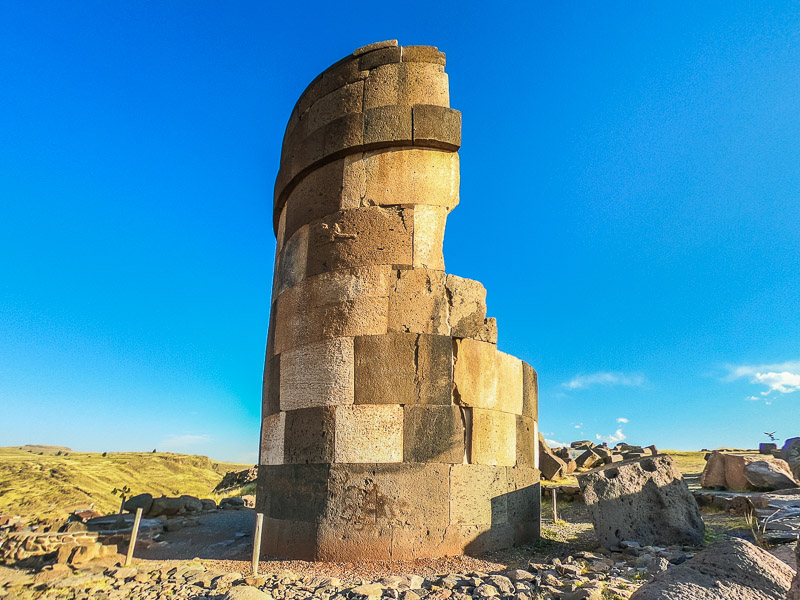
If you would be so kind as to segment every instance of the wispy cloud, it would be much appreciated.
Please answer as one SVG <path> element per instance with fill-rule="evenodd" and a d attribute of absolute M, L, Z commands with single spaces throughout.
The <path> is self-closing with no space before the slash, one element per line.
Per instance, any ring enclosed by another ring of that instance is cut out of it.
<path fill-rule="evenodd" d="M 620 427 L 616 432 L 610 435 L 604 436 L 600 434 L 596 434 L 596 438 L 601 441 L 606 442 L 610 444 L 615 444 L 625 440 L 627 436 L 623 432 Z"/>
<path fill-rule="evenodd" d="M 212 437 L 207 434 L 195 435 L 197 434 L 174 434 L 167 437 L 161 442 L 161 446 L 166 447 L 178 447 L 180 448 L 194 446 L 206 442 L 211 441 Z"/>
<path fill-rule="evenodd" d="M 617 423 L 620 423 L 625 424 L 629 423 L 629 419 L 624 417 L 620 417 L 616 419 Z"/>
<path fill-rule="evenodd" d="M 551 439 L 549 439 L 545 438 L 545 441 L 550 448 L 561 447 L 565 447 L 570 445 L 568 444 Z"/>
<path fill-rule="evenodd" d="M 755 365 L 727 365 L 728 375 L 722 379 L 726 381 L 732 381 L 744 378 L 748 378 L 751 383 L 766 386 L 767 389 L 761 392 L 761 396 L 767 396 L 775 392 L 786 394 L 800 391 L 800 361 L 789 361 L 784 363 Z M 757 399 L 757 397 L 751 396 L 748 400 Z"/>
<path fill-rule="evenodd" d="M 587 388 L 598 385 L 609 386 L 628 386 L 637 387 L 642 386 L 646 383 L 646 379 L 643 375 L 637 374 L 627 374 L 620 372 L 598 372 L 590 374 L 576 376 L 569 381 L 562 383 L 562 387 L 571 390 L 587 389 Z"/>

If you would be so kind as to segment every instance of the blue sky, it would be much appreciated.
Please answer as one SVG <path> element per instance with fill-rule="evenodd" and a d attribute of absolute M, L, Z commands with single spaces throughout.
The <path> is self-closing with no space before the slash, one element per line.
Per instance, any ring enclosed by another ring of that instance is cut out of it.
<path fill-rule="evenodd" d="M 449 218 L 444 250 L 448 272 L 479 280 L 488 288 L 489 315 L 498 317 L 501 349 L 527 360 L 540 372 L 541 428 L 550 440 L 610 439 L 678 448 L 755 445 L 773 430 L 780 439 L 800 434 L 800 4 L 791 2 L 690 2 L 348 3 L 188 2 L 12 2 L 0 4 L 0 444 L 49 443 L 96 451 L 161 449 L 206 454 L 218 459 L 254 461 L 258 442 L 261 382 L 274 248 L 269 206 L 285 123 L 300 92 L 321 70 L 359 46 L 383 39 L 439 46 L 448 55 L 452 106 L 463 111 L 461 203 Z"/>

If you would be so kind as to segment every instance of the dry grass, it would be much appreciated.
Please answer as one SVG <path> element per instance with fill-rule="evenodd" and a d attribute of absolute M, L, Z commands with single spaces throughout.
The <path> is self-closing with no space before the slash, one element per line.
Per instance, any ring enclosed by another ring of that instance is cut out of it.
<path fill-rule="evenodd" d="M 0 448 L 0 513 L 45 519 L 64 517 L 73 505 L 92 504 L 100 513 L 112 513 L 119 509 L 119 498 L 111 493 L 115 487 L 129 486 L 133 495 L 148 492 L 154 495 L 175 495 L 188 494 L 200 497 L 210 497 L 212 489 L 217 485 L 226 471 L 241 470 L 252 466 L 212 461 L 208 457 L 167 453 L 109 453 L 104 456 L 99 453 L 81 453 L 70 451 L 57 455 L 54 450 L 42 447 L 34 449 Z"/>

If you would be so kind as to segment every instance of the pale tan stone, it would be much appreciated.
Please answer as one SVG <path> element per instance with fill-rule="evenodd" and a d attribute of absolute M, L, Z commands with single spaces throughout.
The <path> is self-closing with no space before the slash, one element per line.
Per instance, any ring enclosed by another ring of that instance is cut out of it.
<path fill-rule="evenodd" d="M 449 78 L 442 65 L 422 62 L 401 63 L 393 62 L 377 66 L 371 70 L 365 82 L 364 93 L 364 109 L 390 105 L 433 105 L 449 107 Z"/>
<path fill-rule="evenodd" d="M 493 409 L 497 406 L 497 354 L 496 347 L 492 344 L 469 339 L 457 340 L 455 346 L 456 356 L 454 366 L 454 399 L 463 406 L 480 408 Z"/>
<path fill-rule="evenodd" d="M 365 186 L 363 194 L 363 202 L 368 205 L 427 204 L 446 207 L 450 211 L 459 203 L 459 155 L 454 152 L 446 152 L 434 149 L 396 147 L 383 150 L 364 153 Z"/>
<path fill-rule="evenodd" d="M 366 165 L 363 159 L 363 153 L 353 153 L 344 158 L 344 167 L 342 189 L 340 207 L 343 210 L 357 208 L 362 206 L 362 201 L 366 193 Z"/>
<path fill-rule="evenodd" d="M 368 77 L 365 81 L 363 105 L 364 110 L 383 106 L 400 104 L 400 63 L 393 63 L 378 66 L 370 70 Z"/>
<path fill-rule="evenodd" d="M 448 322 L 448 301 L 444 283 L 445 276 L 444 272 L 425 269 L 397 270 L 398 276 L 394 283 L 394 287 L 390 291 L 388 313 L 388 331 L 403 333 L 422 333 L 450 335 L 450 328 Z"/>
<path fill-rule="evenodd" d="M 413 258 L 413 208 L 385 207 L 376 206 L 340 211 L 310 224 L 308 263 L 308 277 L 322 272 L 365 265 L 411 265 Z"/>
<path fill-rule="evenodd" d="M 284 448 L 285 416 L 285 412 L 279 412 L 268 416 L 263 419 L 262 424 L 260 454 L 259 464 L 264 465 L 271 465 L 282 464 L 284 459 Z"/>
<path fill-rule="evenodd" d="M 485 525 L 505 523 L 507 519 L 506 495 L 508 491 L 507 473 L 505 468 L 481 465 L 452 465 L 450 473 L 450 522 L 454 524 L 475 525 Z"/>
<path fill-rule="evenodd" d="M 343 174 L 346 162 L 344 158 L 327 164 L 313 170 L 302 177 L 287 198 L 285 209 L 285 236 L 290 238 L 300 227 L 339 211 L 341 200 L 343 184 Z"/>
<path fill-rule="evenodd" d="M 534 451 L 533 449 L 534 457 L 534 466 L 538 470 L 540 466 L 539 443 L 534 443 Z M 534 428 L 534 439 L 538 441 L 539 437 L 538 420 L 534 420 L 533 426 Z"/>
<path fill-rule="evenodd" d="M 403 407 L 398 405 L 355 405 L 337 407 L 336 412 L 334 461 L 338 463 L 386 463 L 403 462 Z"/>
<path fill-rule="evenodd" d="M 291 288 L 286 289 L 278 298 L 275 304 L 275 317 L 271 322 L 275 332 L 273 353 L 279 354 L 289 349 L 329 338 L 382 334 L 387 332 L 388 295 L 390 283 L 394 285 L 389 265 L 382 265 L 332 271 L 308 278 Z"/>
<path fill-rule="evenodd" d="M 475 337 L 477 340 L 491 343 L 496 345 L 498 342 L 498 330 L 496 318 L 489 317 L 484 320 L 484 324 Z"/>
<path fill-rule="evenodd" d="M 282 411 L 320 406 L 349 405 L 354 402 L 354 355 L 352 338 L 334 338 L 292 349 L 280 355 L 280 405 Z"/>
<path fill-rule="evenodd" d="M 443 252 L 443 245 L 447 213 L 447 209 L 443 207 L 424 205 L 416 205 L 414 211 L 413 250 L 413 267 L 426 268 L 444 271 L 445 267 Z"/>
<path fill-rule="evenodd" d="M 522 361 L 511 355 L 497 351 L 497 399 L 496 410 L 517 415 L 523 415 L 523 378 Z"/>
<path fill-rule="evenodd" d="M 309 133 L 330 122 L 345 115 L 357 112 L 361 112 L 364 93 L 364 81 L 357 81 L 334 90 L 318 100 L 310 106 L 303 119 L 307 121 L 306 128 Z"/>
<path fill-rule="evenodd" d="M 450 319 L 451 333 L 452 337 L 476 338 L 484 327 L 486 312 L 486 290 L 480 282 L 447 274 L 446 286 L 449 293 L 450 303 Z"/>
<path fill-rule="evenodd" d="M 516 462 L 516 420 L 515 415 L 496 411 L 473 408 L 471 462 L 475 464 L 505 466 L 513 466 Z"/>
<path fill-rule="evenodd" d="M 280 253 L 283 247 L 285 233 L 286 213 L 285 206 L 281 211 L 280 216 L 278 221 L 278 225 L 276 235 L 276 256 Z"/>

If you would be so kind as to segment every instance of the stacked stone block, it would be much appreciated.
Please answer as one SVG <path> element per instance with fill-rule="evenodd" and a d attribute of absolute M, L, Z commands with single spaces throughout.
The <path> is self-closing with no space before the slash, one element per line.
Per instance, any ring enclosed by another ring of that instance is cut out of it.
<path fill-rule="evenodd" d="M 265 372 L 257 509 L 265 514 L 263 552 L 278 557 L 330 560 L 382 560 L 440 556 L 500 548 L 539 537 L 539 511 L 536 373 L 527 363 L 497 350 L 497 323 L 486 315 L 486 289 L 478 282 L 445 273 L 442 246 L 447 215 L 459 203 L 460 112 L 451 109 L 444 54 L 428 46 L 400 47 L 394 40 L 361 48 L 320 74 L 299 98 L 287 126 L 274 196 L 274 219 L 277 244 Z"/>

